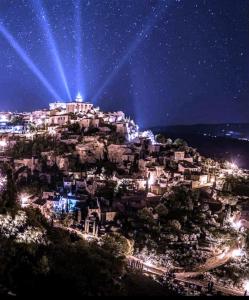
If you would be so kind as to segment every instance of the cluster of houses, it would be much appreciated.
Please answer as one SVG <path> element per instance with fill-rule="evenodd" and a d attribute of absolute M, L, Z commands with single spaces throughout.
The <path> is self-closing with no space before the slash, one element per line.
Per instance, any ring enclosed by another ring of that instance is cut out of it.
<path fill-rule="evenodd" d="M 53 177 L 49 170 L 55 165 L 63 178 L 55 190 L 47 189 L 40 196 L 24 197 L 24 205 L 30 204 L 40 208 L 48 218 L 70 215 L 80 228 L 86 232 L 97 235 L 108 230 L 115 231 L 119 230 L 118 212 L 128 209 L 140 209 L 151 203 L 159 203 L 161 198 L 170 187 L 180 184 L 184 184 L 194 188 L 217 185 L 222 183 L 222 172 L 227 173 L 231 168 L 222 169 L 219 164 L 207 165 L 201 156 L 193 149 L 186 146 L 176 145 L 172 142 L 158 143 L 152 132 L 140 132 L 138 126 L 122 112 L 105 113 L 91 104 L 84 102 L 79 94 L 74 102 L 66 103 L 51 103 L 48 109 L 19 114 L 5 113 L 0 113 L 0 162 L 10 160 L 18 176 L 17 182 L 35 173 L 49 185 L 53 182 Z M 71 151 L 59 154 L 53 149 L 41 153 L 41 157 L 35 157 L 31 154 L 27 157 L 18 158 L 8 157 L 4 155 L 6 148 L 14 147 L 17 140 L 29 141 L 34 140 L 38 135 L 56 139 L 56 144 L 63 144 L 70 147 Z M 103 164 L 101 171 L 97 172 L 97 165 L 104 161 L 112 165 Z M 73 158 L 77 158 L 73 167 L 71 162 Z M 106 197 L 105 194 L 111 190 L 111 196 Z M 48 170 L 42 169 L 45 161 Z M 89 166 L 84 170 L 83 165 Z"/>

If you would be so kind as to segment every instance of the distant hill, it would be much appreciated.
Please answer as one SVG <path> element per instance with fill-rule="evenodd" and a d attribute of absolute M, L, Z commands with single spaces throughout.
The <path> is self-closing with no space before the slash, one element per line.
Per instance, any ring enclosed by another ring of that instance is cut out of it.
<path fill-rule="evenodd" d="M 240 124 L 238 123 L 236 124 L 207 124 L 185 125 L 180 125 L 161 127 L 155 127 L 151 129 L 156 132 L 162 132 L 166 131 L 172 133 L 178 133 L 180 132 L 184 134 L 194 134 L 210 136 L 224 137 L 239 138 L 244 139 L 242 138 L 249 139 L 249 123 Z"/>
<path fill-rule="evenodd" d="M 172 139 L 181 138 L 187 141 L 190 146 L 197 148 L 202 155 L 218 159 L 225 159 L 236 162 L 240 167 L 249 169 L 249 124 L 214 124 L 210 125 L 206 124 L 202 124 L 198 125 L 192 125 L 188 126 L 183 125 L 175 126 L 157 127 L 149 128 L 155 133 L 161 133 Z"/>

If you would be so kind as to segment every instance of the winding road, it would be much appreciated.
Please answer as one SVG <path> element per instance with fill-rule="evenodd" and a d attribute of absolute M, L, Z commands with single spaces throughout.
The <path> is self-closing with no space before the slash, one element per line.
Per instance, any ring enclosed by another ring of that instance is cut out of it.
<path fill-rule="evenodd" d="M 234 251 L 237 248 L 233 248 L 227 250 L 220 254 L 207 260 L 205 264 L 201 265 L 190 272 L 175 273 L 175 280 L 176 280 L 185 284 L 198 286 L 203 288 L 207 288 L 208 281 L 204 280 L 193 279 L 209 271 L 224 265 L 232 259 Z M 169 270 L 161 266 L 157 266 L 150 263 L 147 263 L 133 256 L 128 256 L 127 260 L 130 264 L 133 260 L 133 262 L 138 263 L 142 267 L 141 270 L 145 273 L 158 276 L 164 276 Z M 245 291 L 230 288 L 215 284 L 214 289 L 220 292 L 225 295 L 234 296 L 243 296 Z M 80 238 L 85 239 L 93 238 L 98 239 L 97 237 L 93 237 L 83 233 L 76 229 L 68 228 L 58 223 L 55 223 L 54 226 L 65 230 L 72 233 L 77 234 Z"/>
<path fill-rule="evenodd" d="M 176 273 L 176 277 L 179 279 L 189 278 L 193 278 L 198 276 L 209 271 L 224 265 L 230 261 L 233 256 L 234 250 L 237 250 L 234 248 L 232 248 L 218 255 L 207 260 L 205 264 L 201 265 L 193 270 L 193 272 L 190 272 Z"/>

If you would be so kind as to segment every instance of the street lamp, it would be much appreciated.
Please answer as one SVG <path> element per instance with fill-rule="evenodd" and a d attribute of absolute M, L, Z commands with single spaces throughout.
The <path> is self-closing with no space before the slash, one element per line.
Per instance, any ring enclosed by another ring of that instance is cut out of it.
<path fill-rule="evenodd" d="M 27 195 L 23 194 L 20 196 L 20 202 L 22 207 L 26 207 L 28 204 L 29 197 Z"/>
<path fill-rule="evenodd" d="M 153 266 L 152 261 L 148 258 L 147 258 L 144 263 L 144 265 L 146 265 L 148 267 L 152 267 Z"/>
<path fill-rule="evenodd" d="M 154 183 L 155 185 L 156 180 L 154 176 L 154 175 L 149 174 L 148 183 L 149 189 Z"/>
<path fill-rule="evenodd" d="M 4 151 L 7 146 L 7 144 L 6 140 L 0 140 L 0 145 L 1 151 Z"/>
<path fill-rule="evenodd" d="M 230 165 L 232 170 L 233 168 L 233 170 L 238 169 L 238 167 L 235 163 L 231 163 Z"/>
<path fill-rule="evenodd" d="M 29 133 L 26 134 L 26 136 L 27 138 L 32 140 L 33 142 L 34 138 L 34 133 L 29 132 Z"/>
<path fill-rule="evenodd" d="M 6 183 L 7 182 L 6 177 L 5 177 L 1 175 L 0 176 L 0 191 L 5 187 Z"/>
<path fill-rule="evenodd" d="M 229 222 L 234 229 L 238 231 L 240 230 L 242 226 L 242 222 L 239 220 L 240 221 L 235 221 L 235 218 L 233 217 L 231 218 L 230 218 Z"/>
<path fill-rule="evenodd" d="M 233 258 L 242 257 L 244 254 L 242 250 L 243 249 L 235 249 L 234 251 L 233 249 L 232 256 Z"/>
<path fill-rule="evenodd" d="M 245 296 L 247 296 L 249 289 L 249 281 L 245 281 L 244 286 L 245 292 Z"/>
<path fill-rule="evenodd" d="M 232 225 L 234 229 L 239 230 L 240 230 L 242 226 L 241 221 L 237 221 L 239 222 L 233 222 Z"/>

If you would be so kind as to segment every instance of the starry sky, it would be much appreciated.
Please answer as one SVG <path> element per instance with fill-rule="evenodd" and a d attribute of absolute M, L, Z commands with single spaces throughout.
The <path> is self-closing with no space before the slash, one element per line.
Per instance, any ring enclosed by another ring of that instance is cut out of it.
<path fill-rule="evenodd" d="M 122 110 L 142 127 L 163 126 L 174 124 L 249 122 L 249 0 L 0 0 L 0 110 L 11 110 L 26 111 L 45 107 L 54 100 L 73 100 L 79 90 L 86 100 L 108 111 Z"/>

